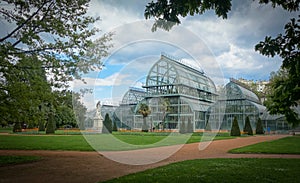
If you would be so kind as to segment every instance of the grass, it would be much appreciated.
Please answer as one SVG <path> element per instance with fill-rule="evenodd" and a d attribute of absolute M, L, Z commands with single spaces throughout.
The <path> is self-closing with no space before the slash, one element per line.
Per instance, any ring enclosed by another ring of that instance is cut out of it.
<path fill-rule="evenodd" d="M 192 160 L 176 163 L 161 167 L 125 176 L 107 181 L 112 183 L 119 182 L 184 182 L 241 182 L 245 183 L 260 182 L 299 182 L 300 178 L 300 159 L 253 159 L 251 158 L 247 159 L 220 159 Z"/>
<path fill-rule="evenodd" d="M 114 151 L 121 150 L 128 150 L 173 145 L 179 144 L 200 142 L 203 133 L 186 134 L 172 133 L 152 133 L 130 132 L 114 132 L 113 135 L 108 134 L 80 135 L 45 135 L 41 134 L 29 135 L 0 135 L 0 149 L 12 149 L 35 150 L 63 150 L 82 151 L 86 151 L 103 150 L 101 151 L 110 150 Z M 228 133 L 219 133 L 212 136 L 207 135 L 205 140 L 209 140 L 216 135 L 215 140 L 232 138 L 234 137 L 230 137 Z"/>
<path fill-rule="evenodd" d="M 0 156 L 0 166 L 2 166 L 14 164 L 26 163 L 36 161 L 41 159 L 41 157 L 35 156 Z"/>
<path fill-rule="evenodd" d="M 92 151 L 94 150 L 86 141 L 83 136 L 79 135 L 65 136 L 56 136 L 38 135 L 40 136 L 34 135 L 1 135 L 0 138 L 0 149 L 8 149 L 29 150 L 64 150 L 85 151 Z"/>
<path fill-rule="evenodd" d="M 228 151 L 231 153 L 259 153 L 278 154 L 300 154 L 300 136 L 290 136 L 292 137 L 288 137 L 272 141 L 260 143 L 235 149 Z"/>
<path fill-rule="evenodd" d="M 12 131 L 12 127 L 4 127 L 6 128 L 0 127 L 0 133 L 11 133 Z"/>

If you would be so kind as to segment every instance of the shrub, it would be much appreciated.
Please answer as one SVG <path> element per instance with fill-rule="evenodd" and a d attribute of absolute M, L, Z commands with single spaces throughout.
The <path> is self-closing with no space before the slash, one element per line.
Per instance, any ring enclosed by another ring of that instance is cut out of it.
<path fill-rule="evenodd" d="M 233 136 L 240 136 L 241 134 L 237 119 L 235 116 L 232 124 L 231 132 L 230 135 Z"/>
<path fill-rule="evenodd" d="M 16 122 L 13 127 L 13 132 L 21 132 L 22 130 L 21 123 L 20 122 Z"/>
<path fill-rule="evenodd" d="M 114 120 L 113 125 L 112 131 L 118 131 L 118 129 L 115 121 Z"/>
<path fill-rule="evenodd" d="M 264 134 L 264 131 L 262 123 L 260 118 L 259 117 L 256 125 L 256 134 Z"/>
<path fill-rule="evenodd" d="M 245 120 L 245 125 L 243 131 L 243 132 L 249 135 L 253 135 L 253 131 L 251 126 L 249 117 L 247 116 Z"/>
<path fill-rule="evenodd" d="M 102 134 L 103 133 L 112 133 L 112 122 L 110 118 L 108 113 L 106 113 L 105 118 L 103 122 Z"/>
<path fill-rule="evenodd" d="M 56 124 L 54 119 L 54 115 L 51 111 L 48 116 L 48 122 L 46 128 L 46 134 L 54 134 L 55 132 Z"/>

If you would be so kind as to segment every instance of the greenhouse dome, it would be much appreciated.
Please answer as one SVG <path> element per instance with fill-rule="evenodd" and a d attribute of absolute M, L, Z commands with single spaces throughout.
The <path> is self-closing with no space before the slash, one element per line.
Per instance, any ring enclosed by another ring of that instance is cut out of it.
<path fill-rule="evenodd" d="M 250 90 L 246 88 L 239 83 L 232 79 L 231 79 L 229 83 L 225 86 L 220 95 L 220 99 L 211 107 L 208 110 L 207 117 L 209 120 L 210 125 L 211 123 L 212 128 L 224 130 L 230 130 L 232 125 L 233 118 L 236 117 L 238 121 L 241 131 L 244 127 L 245 121 L 248 115 L 252 129 L 256 129 L 256 123 L 259 117 L 263 117 L 262 116 L 266 108 L 266 107 L 262 105 L 257 95 Z"/>
<path fill-rule="evenodd" d="M 142 87 L 146 89 L 145 99 L 143 102 L 148 104 L 151 110 L 151 113 L 148 118 L 150 122 L 150 128 L 163 129 L 179 129 L 180 124 L 186 125 L 189 123 L 193 131 L 196 129 L 203 129 L 205 125 L 205 113 L 210 105 L 215 102 L 217 94 L 216 93 L 216 88 L 212 80 L 204 74 L 204 73 L 201 69 L 197 68 L 165 54 L 162 54 L 160 59 L 152 66 L 148 73 L 145 86 Z M 134 120 L 135 128 L 141 127 L 142 123 L 142 116 L 137 114 Z"/>

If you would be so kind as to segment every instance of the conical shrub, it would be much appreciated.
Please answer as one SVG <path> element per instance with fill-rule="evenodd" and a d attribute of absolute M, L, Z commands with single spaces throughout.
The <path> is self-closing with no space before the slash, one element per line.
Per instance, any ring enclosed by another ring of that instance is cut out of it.
<path fill-rule="evenodd" d="M 241 134 L 237 119 L 235 116 L 232 124 L 231 132 L 230 135 L 233 136 L 240 136 Z"/>
<path fill-rule="evenodd" d="M 245 133 L 249 135 L 253 135 L 253 131 L 251 126 L 249 117 L 247 116 L 245 120 L 245 125 L 243 130 L 244 132 Z"/>
<path fill-rule="evenodd" d="M 261 119 L 259 117 L 256 125 L 256 134 L 264 134 L 264 131 Z"/>

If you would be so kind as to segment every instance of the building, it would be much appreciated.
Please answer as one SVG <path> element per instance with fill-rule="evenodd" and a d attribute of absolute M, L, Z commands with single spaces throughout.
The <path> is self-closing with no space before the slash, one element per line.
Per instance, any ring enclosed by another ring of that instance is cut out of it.
<path fill-rule="evenodd" d="M 257 95 L 250 90 L 240 85 L 241 84 L 232 78 L 230 81 L 224 88 L 221 92 L 220 96 L 217 102 L 212 106 L 208 109 L 207 114 L 210 124 L 213 129 L 230 130 L 232 125 L 233 117 L 237 117 L 240 129 L 243 129 L 245 122 L 246 117 L 249 117 L 252 128 L 255 129 L 256 123 L 259 117 L 261 118 L 266 109 L 266 107 L 262 105 Z"/>
<path fill-rule="evenodd" d="M 267 114 L 266 106 L 263 106 L 258 96 L 246 84 L 234 79 L 230 79 L 230 82 L 218 93 L 214 82 L 200 69 L 192 66 L 165 54 L 162 54 L 159 60 L 150 68 L 143 88 L 130 88 L 123 98 L 115 113 L 120 121 L 119 128 L 134 129 L 141 129 L 143 122 L 143 116 L 137 112 L 139 108 L 139 104 L 144 103 L 150 107 L 152 113 L 147 116 L 147 122 L 149 129 L 164 129 L 179 130 L 182 124 L 186 125 L 191 124 L 194 131 L 204 131 L 209 123 L 211 129 L 222 130 L 230 130 L 232 125 L 233 118 L 237 117 L 240 129 L 244 128 L 246 117 L 249 117 L 252 128 L 255 129 L 259 117 L 263 120 L 265 129 L 277 130 L 281 129 L 285 130 L 290 128 L 282 117 L 276 118 Z"/>
<path fill-rule="evenodd" d="M 119 115 L 123 118 L 127 118 L 120 121 L 127 123 L 127 121 L 133 121 L 132 128 L 141 128 L 143 120 L 141 115 L 137 113 L 139 101 L 147 104 L 151 108 L 151 113 L 147 119 L 150 128 L 156 127 L 154 128 L 178 129 L 181 123 L 187 123 L 189 122 L 193 124 L 193 129 L 203 129 L 205 125 L 205 114 L 210 105 L 214 103 L 217 97 L 216 88 L 213 82 L 209 77 L 205 75 L 203 71 L 187 65 L 178 60 L 164 54 L 162 54 L 160 59 L 150 69 L 146 79 L 146 84 L 142 87 L 146 90 L 144 98 L 141 100 L 137 100 L 133 99 L 131 103 L 127 107 L 131 106 L 136 108 L 132 108 L 126 112 L 123 102 L 119 107 L 123 109 L 119 111 L 125 112 L 129 116 Z M 128 98 L 129 94 L 125 94 L 124 98 Z M 132 100 L 130 99 L 127 103 Z M 132 120 L 132 115 L 134 119 Z"/>

